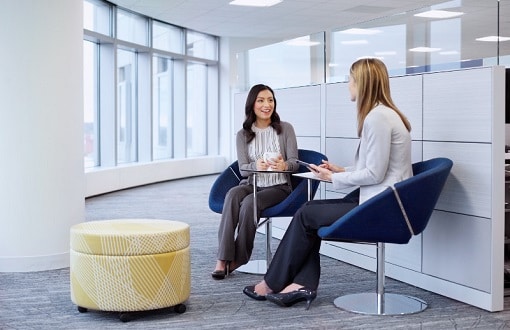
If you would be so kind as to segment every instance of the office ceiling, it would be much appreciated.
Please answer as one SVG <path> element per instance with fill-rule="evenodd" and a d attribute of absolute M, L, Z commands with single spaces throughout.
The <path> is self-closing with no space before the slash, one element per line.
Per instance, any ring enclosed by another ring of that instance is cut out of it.
<path fill-rule="evenodd" d="M 422 9 L 422 11 L 433 9 L 456 10 L 464 12 L 460 23 L 461 29 L 460 34 L 450 36 L 447 31 L 439 31 L 443 39 L 459 45 L 463 60 L 495 57 L 496 52 L 501 55 L 510 54 L 510 41 L 501 42 L 499 47 L 494 43 L 481 43 L 475 38 L 498 35 L 510 37 L 510 0 L 500 0 L 499 20 L 498 22 L 497 0 L 338 0 L 286 0 L 272 7 L 250 7 L 229 5 L 230 0 L 108 0 L 119 6 L 156 19 L 193 30 L 222 37 L 260 39 L 260 44 L 277 42 L 296 38 L 319 32 L 347 28 L 355 24 L 359 27 L 373 27 L 371 21 L 378 19 L 374 26 L 387 24 L 392 25 L 399 24 L 406 25 L 408 31 L 423 31 L 423 19 L 417 18 L 410 14 L 401 15 L 406 12 Z"/>
<path fill-rule="evenodd" d="M 110 0 L 110 2 L 122 7 L 148 16 L 159 20 L 190 29 L 223 37 L 258 38 L 278 39 L 285 40 L 367 21 L 384 16 L 388 16 L 444 2 L 444 0 L 350 0 L 286 0 L 272 7 L 250 7 L 229 5 L 230 0 Z"/>

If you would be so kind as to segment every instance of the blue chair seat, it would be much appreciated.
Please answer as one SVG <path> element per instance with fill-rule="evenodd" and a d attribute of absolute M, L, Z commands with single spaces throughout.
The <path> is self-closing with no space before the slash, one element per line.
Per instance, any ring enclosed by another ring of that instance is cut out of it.
<path fill-rule="evenodd" d="M 435 158 L 413 164 L 413 177 L 404 180 L 385 190 L 344 215 L 329 226 L 323 227 L 318 230 L 318 234 L 323 240 L 362 243 L 377 244 L 377 289 L 374 294 L 364 293 L 345 296 L 336 299 L 334 304 L 343 309 L 364 314 L 389 315 L 414 313 L 426 308 L 427 304 L 418 298 L 384 293 L 384 243 L 407 244 L 412 236 L 420 234 L 426 227 L 453 165 L 452 160 L 445 158 Z"/>

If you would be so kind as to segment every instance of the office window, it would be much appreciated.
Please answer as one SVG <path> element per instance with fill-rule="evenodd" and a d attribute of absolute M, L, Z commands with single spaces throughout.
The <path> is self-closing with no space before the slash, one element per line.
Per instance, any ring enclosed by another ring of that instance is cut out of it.
<path fill-rule="evenodd" d="M 184 54 L 183 46 L 184 42 L 184 34 L 183 29 L 167 24 L 156 21 L 153 21 L 152 28 L 152 32 L 153 48 L 176 53 L 180 54 Z"/>
<path fill-rule="evenodd" d="M 84 16 L 84 28 L 88 30 L 94 31 L 111 37 L 111 11 L 110 6 L 100 1 L 89 0 L 85 0 L 83 4 Z"/>
<path fill-rule="evenodd" d="M 118 49 L 117 54 L 117 164 L 134 162 L 137 160 L 137 99 L 136 54 L 135 52 Z"/>
<path fill-rule="evenodd" d="M 142 45 L 147 46 L 149 41 L 148 34 L 148 19 L 140 15 L 135 14 L 121 9 L 117 9 L 117 36 L 119 39 Z"/>
<path fill-rule="evenodd" d="M 186 36 L 186 45 L 187 55 L 195 57 L 203 58 L 213 60 L 218 60 L 218 43 L 217 38 L 212 36 L 197 32 L 188 30 Z"/>
<path fill-rule="evenodd" d="M 187 84 L 186 93 L 187 97 L 186 116 L 186 130 L 187 152 L 187 157 L 207 155 L 207 96 L 207 65 L 200 63 L 187 63 Z"/>
<path fill-rule="evenodd" d="M 98 130 L 98 94 L 99 90 L 98 77 L 98 45 L 88 41 L 84 41 L 84 46 L 83 50 L 84 54 L 84 168 L 90 168 L 99 165 L 98 148 L 98 143 L 99 139 Z"/>
<path fill-rule="evenodd" d="M 156 160 L 173 158 L 173 104 L 172 100 L 173 82 L 172 78 L 173 74 L 173 61 L 169 59 L 155 56 L 153 58 L 153 120 L 152 130 L 153 132 L 153 158 Z"/>
<path fill-rule="evenodd" d="M 207 155 L 209 145 L 218 145 L 218 136 L 215 129 L 207 128 L 207 113 L 215 114 L 218 110 L 218 38 L 203 33 L 189 32 L 184 28 L 161 22 L 101 0 L 84 0 L 84 132 L 85 168 L 131 165 L 136 163 Z"/>
<path fill-rule="evenodd" d="M 262 83 L 269 85 L 273 88 L 279 88 L 310 85 L 324 82 L 324 33 L 319 33 L 290 40 L 253 49 L 241 54 L 237 54 L 238 69 L 241 73 L 240 75 L 239 86 L 248 89 L 255 84 Z"/>

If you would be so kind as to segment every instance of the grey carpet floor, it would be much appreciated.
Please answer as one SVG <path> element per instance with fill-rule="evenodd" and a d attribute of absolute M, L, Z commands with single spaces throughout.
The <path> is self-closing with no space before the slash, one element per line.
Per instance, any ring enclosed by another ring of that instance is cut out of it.
<path fill-rule="evenodd" d="M 336 308 L 332 302 L 338 295 L 375 290 L 375 278 L 374 273 L 322 256 L 322 273 L 318 296 L 308 311 L 304 311 L 304 302 L 288 308 L 279 307 L 267 301 L 261 302 L 250 299 L 242 293 L 243 286 L 257 283 L 262 276 L 236 273 L 224 281 L 214 281 L 209 274 L 214 268 L 217 242 L 217 232 L 220 216 L 210 211 L 207 206 L 208 192 L 216 176 L 203 176 L 154 184 L 93 197 L 86 200 L 86 220 L 95 220 L 119 218 L 153 218 L 183 221 L 191 225 L 191 295 L 186 303 L 187 311 L 182 314 L 175 313 L 171 308 L 135 314 L 132 321 L 124 323 L 119 320 L 117 313 L 94 311 L 80 314 L 70 299 L 69 268 L 41 272 L 21 273 L 0 273 L 0 329 L 199 329 L 231 329 L 244 328 L 267 329 L 278 328 L 289 329 L 510 329 L 510 303 L 504 302 L 508 307 L 502 312 L 491 313 L 391 279 L 386 280 L 386 291 L 413 295 L 428 302 L 429 306 L 423 313 L 401 316 L 370 316 L 351 313 Z M 253 258 L 264 258 L 264 235 L 257 233 Z M 276 249 L 279 241 L 273 238 L 272 246 Z"/>

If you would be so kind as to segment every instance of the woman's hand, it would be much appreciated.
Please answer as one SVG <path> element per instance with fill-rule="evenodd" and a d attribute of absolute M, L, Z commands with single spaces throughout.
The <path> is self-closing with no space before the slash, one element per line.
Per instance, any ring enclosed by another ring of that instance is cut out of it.
<path fill-rule="evenodd" d="M 268 170 L 283 171 L 287 170 L 287 165 L 282 156 L 280 155 L 279 154 L 278 158 L 269 160 L 265 163 L 269 166 Z"/>
<path fill-rule="evenodd" d="M 323 164 L 319 165 L 319 166 L 314 164 L 310 164 L 310 168 L 312 169 L 312 173 L 318 178 L 322 180 L 328 181 L 332 181 L 332 176 L 333 172 L 329 169 L 324 167 Z"/>
<path fill-rule="evenodd" d="M 345 168 L 343 167 L 338 166 L 325 160 L 322 160 L 322 164 L 319 165 L 320 168 L 324 168 L 329 170 L 334 173 L 343 172 L 345 172 Z"/>
<path fill-rule="evenodd" d="M 269 164 L 265 162 L 262 158 L 259 158 L 256 163 L 256 169 L 261 171 L 265 171 L 268 170 L 269 166 Z"/>

